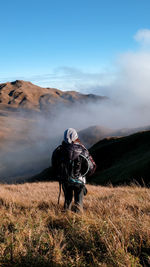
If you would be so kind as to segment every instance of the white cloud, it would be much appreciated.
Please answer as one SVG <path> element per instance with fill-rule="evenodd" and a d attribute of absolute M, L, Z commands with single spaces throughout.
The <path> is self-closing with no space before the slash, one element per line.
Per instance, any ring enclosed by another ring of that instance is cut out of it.
<path fill-rule="evenodd" d="M 150 52 L 138 51 L 140 52 L 135 52 L 125 53 L 120 56 L 118 64 L 118 68 L 119 70 L 117 78 L 115 82 L 112 86 L 114 88 L 112 97 L 118 96 L 123 102 L 127 102 L 128 105 L 133 106 L 150 106 Z"/>
<path fill-rule="evenodd" d="M 143 45 L 150 45 L 150 29 L 141 29 L 139 30 L 138 30 L 136 34 L 135 33 L 134 38 L 135 40 Z"/>

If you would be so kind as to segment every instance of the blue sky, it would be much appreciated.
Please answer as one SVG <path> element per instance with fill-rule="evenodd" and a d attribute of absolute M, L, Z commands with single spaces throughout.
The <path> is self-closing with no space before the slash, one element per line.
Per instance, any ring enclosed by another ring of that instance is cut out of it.
<path fill-rule="evenodd" d="M 64 90 L 75 89 L 79 91 L 86 91 L 99 86 L 99 88 L 112 82 L 115 78 L 116 62 L 119 56 L 128 53 L 137 53 L 141 48 L 141 40 L 133 37 L 141 30 L 145 29 L 150 30 L 150 21 L 149 17 L 150 11 L 150 0 L 12 0 L 1 0 L 0 4 L 0 34 L 1 38 L 0 47 L 0 82 L 4 82 L 19 79 L 29 80 L 42 86 L 56 87 Z"/>

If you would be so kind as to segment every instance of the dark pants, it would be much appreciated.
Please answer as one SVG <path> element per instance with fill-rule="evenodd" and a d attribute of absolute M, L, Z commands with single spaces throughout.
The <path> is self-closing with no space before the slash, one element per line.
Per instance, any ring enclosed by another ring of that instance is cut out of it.
<path fill-rule="evenodd" d="M 65 198 L 64 205 L 64 209 L 71 209 L 72 199 L 73 199 L 73 195 L 74 193 L 75 210 L 76 212 L 80 211 L 83 207 L 83 198 L 85 186 L 81 184 L 73 185 L 65 183 L 63 183 L 62 186 L 64 193 Z"/>

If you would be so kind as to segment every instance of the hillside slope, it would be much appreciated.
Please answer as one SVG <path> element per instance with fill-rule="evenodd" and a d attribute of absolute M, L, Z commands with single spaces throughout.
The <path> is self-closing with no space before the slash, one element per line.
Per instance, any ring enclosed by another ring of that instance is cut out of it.
<path fill-rule="evenodd" d="M 97 170 L 95 174 L 91 177 L 90 182 L 98 184 L 106 184 L 110 182 L 115 185 L 120 184 L 127 182 L 128 183 L 135 180 L 141 183 L 145 182 L 146 184 L 150 184 L 150 131 L 140 132 L 126 137 L 118 138 L 107 138 L 99 142 L 93 146 L 90 150 L 90 152 L 93 156 L 97 164 Z"/>

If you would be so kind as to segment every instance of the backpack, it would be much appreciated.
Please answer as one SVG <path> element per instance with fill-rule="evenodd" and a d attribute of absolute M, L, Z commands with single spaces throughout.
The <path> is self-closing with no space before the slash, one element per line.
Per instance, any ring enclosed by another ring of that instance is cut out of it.
<path fill-rule="evenodd" d="M 89 154 L 88 150 L 85 149 L 85 147 L 80 145 L 80 151 L 76 156 L 75 158 L 70 156 L 69 158 L 68 153 L 68 151 L 61 145 L 53 152 L 52 159 L 52 166 L 54 175 L 57 180 L 63 182 L 73 182 L 80 183 L 81 180 L 83 184 L 84 183 L 85 183 L 83 179 L 83 181 L 78 178 L 83 177 L 87 176 L 86 175 L 90 176 L 91 175 L 95 172 L 96 166 L 96 165 L 93 159 Z"/>

